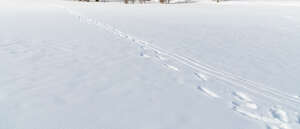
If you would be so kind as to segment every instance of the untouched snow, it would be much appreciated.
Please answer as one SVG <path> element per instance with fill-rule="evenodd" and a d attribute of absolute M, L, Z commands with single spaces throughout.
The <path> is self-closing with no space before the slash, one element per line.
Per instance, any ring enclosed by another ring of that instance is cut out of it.
<path fill-rule="evenodd" d="M 2 0 L 0 4 L 0 123 L 0 129 L 64 128 L 135 129 L 300 129 L 300 78 L 300 56 L 300 1 L 255 2 L 251 1 L 243 2 L 233 1 L 217 4 L 208 1 L 188 4 L 172 4 L 166 5 L 154 4 L 144 4 L 126 5 L 117 2 L 107 3 L 82 2 L 50 0 L 10 1 Z"/>

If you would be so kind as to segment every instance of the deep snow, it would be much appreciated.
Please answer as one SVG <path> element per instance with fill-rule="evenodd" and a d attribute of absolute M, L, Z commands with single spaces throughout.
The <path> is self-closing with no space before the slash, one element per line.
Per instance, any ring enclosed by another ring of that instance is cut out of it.
<path fill-rule="evenodd" d="M 67 1 L 40 1 L 36 0 L 26 1 L 0 1 L 0 10 L 0 129 L 20 128 L 89 128 L 112 129 L 259 129 L 300 129 L 300 89 L 299 85 L 300 45 L 300 2 L 286 2 L 282 1 L 272 2 L 242 2 L 232 1 L 219 4 L 208 2 L 162 5 L 158 4 L 132 5 L 126 5 L 117 2 L 109 3 L 91 3 Z"/>

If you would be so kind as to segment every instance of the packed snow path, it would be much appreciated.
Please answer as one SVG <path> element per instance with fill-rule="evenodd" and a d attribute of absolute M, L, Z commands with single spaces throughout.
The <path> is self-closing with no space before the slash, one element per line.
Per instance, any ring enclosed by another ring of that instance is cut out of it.
<path fill-rule="evenodd" d="M 106 12 L 104 11 L 96 11 L 99 7 L 89 4 L 61 2 L 50 2 L 43 5 L 33 6 L 45 12 L 40 14 L 33 13 L 25 8 L 20 10 L 27 12 L 21 17 L 7 17 L 5 24 L 15 24 L 24 28 L 2 26 L 8 31 L 1 35 L 1 57 L 6 63 L 1 65 L 1 89 L 0 112 L 2 117 L 1 128 L 67 128 L 184 128 L 249 128 L 291 129 L 300 127 L 299 119 L 300 105 L 300 100 L 297 93 L 300 88 L 289 86 L 295 91 L 277 89 L 278 87 L 246 79 L 247 74 L 239 76 L 216 67 L 196 58 L 191 52 L 202 50 L 199 48 L 192 49 L 186 46 L 177 52 L 172 50 L 172 46 L 165 46 L 165 41 L 158 38 L 139 35 L 134 32 L 152 34 L 146 30 L 156 31 L 148 28 L 141 30 L 137 28 L 128 29 L 127 27 L 134 27 L 135 23 L 128 24 L 125 20 L 127 28 L 116 22 L 102 21 L 107 20 L 104 14 L 95 16 L 92 12 Z M 203 5 L 174 5 L 179 8 L 203 6 L 208 9 L 219 5 L 203 3 Z M 11 23 L 11 19 L 23 19 L 31 17 L 26 23 Z M 180 35 L 173 39 L 163 35 L 172 42 L 176 43 L 176 38 L 181 38 L 185 35 Z M 103 10 L 109 10 L 121 6 L 112 4 Z M 286 18 L 297 22 L 297 17 L 290 15 Z M 296 35 L 291 35 L 291 45 L 299 39 L 292 39 Z M 45 19 L 32 19 L 36 15 Z M 121 10 L 126 11 L 131 10 L 124 6 Z M 202 45 L 211 41 L 201 40 Z M 177 36 L 176 32 L 169 32 L 170 35 Z M 184 49 L 192 50 L 190 52 L 182 53 Z M 232 67 L 233 72 L 240 67 Z M 276 6 L 271 8 L 283 8 L 279 5 Z M 8 8 L 8 14 L 14 14 Z M 226 57 L 230 60 L 237 61 L 233 58 Z M 155 8 L 160 6 L 146 5 Z M 256 10 L 256 6 L 252 7 L 245 6 Z M 164 26 L 158 28 L 164 31 Z M 28 32 L 27 27 L 33 29 Z M 175 48 L 181 46 L 174 44 Z M 267 67 L 270 62 L 265 62 Z M 294 47 L 299 47 L 296 43 Z M 248 23 L 252 26 L 257 25 Z M 133 7 L 139 9 L 142 7 Z M 244 54 L 239 52 L 235 54 Z M 55 25 L 51 21 L 55 21 Z"/>

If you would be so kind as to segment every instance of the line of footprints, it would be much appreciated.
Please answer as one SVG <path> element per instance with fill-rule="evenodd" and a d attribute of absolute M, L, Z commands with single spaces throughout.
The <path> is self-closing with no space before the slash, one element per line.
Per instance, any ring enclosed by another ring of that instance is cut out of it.
<path fill-rule="evenodd" d="M 291 124 L 298 124 L 298 127 L 300 127 L 300 114 L 296 112 L 295 111 L 293 116 L 294 116 L 293 120 L 290 119 L 288 113 L 280 106 L 274 106 L 268 109 L 269 110 L 265 113 L 259 113 L 259 106 L 246 94 L 242 92 L 232 92 L 231 95 L 233 99 L 231 103 L 232 107 L 231 109 L 235 112 L 239 113 L 241 115 L 251 119 L 257 120 L 263 122 L 266 126 L 267 129 L 292 129 Z M 139 47 L 141 48 L 140 56 L 147 59 L 154 57 L 157 60 L 166 68 L 174 71 L 177 72 L 179 71 L 179 68 L 175 66 L 168 63 L 168 58 L 162 55 L 154 50 L 148 49 L 144 46 Z M 198 91 L 199 89 L 204 95 L 217 99 L 222 97 L 209 89 L 203 85 L 197 87 Z M 194 75 L 200 80 L 204 82 L 209 80 L 209 78 L 205 75 L 201 73 L 196 73 L 195 71 Z"/>
<path fill-rule="evenodd" d="M 266 129 L 293 129 L 289 126 L 296 124 L 299 129 L 300 127 L 300 114 L 296 112 L 293 112 L 293 116 L 289 111 L 289 115 L 281 106 L 274 106 L 268 109 L 267 113 L 260 113 L 257 111 L 261 108 L 246 94 L 241 92 L 234 92 L 230 95 L 233 97 L 231 104 L 232 106 L 232 110 L 248 118 L 256 120 L 261 121 L 266 124 Z M 109 25 L 96 20 L 84 16 L 79 13 L 75 12 L 72 10 L 62 6 L 63 7 L 57 6 L 57 7 L 66 9 L 70 14 L 78 18 L 82 22 L 89 24 L 93 24 L 106 30 L 122 38 L 129 40 L 133 43 L 137 43 L 141 49 L 140 56 L 147 59 L 153 57 L 159 61 L 162 65 L 164 67 L 179 73 L 180 69 L 172 64 L 171 60 L 168 57 L 153 49 L 148 49 L 146 43 L 140 43 L 143 42 L 131 36 L 128 34 L 124 33 L 113 27 Z M 203 85 L 197 87 L 197 89 L 207 96 L 211 97 L 215 99 L 221 98 L 221 96 L 209 89 Z M 201 73 L 195 72 L 194 74 L 200 81 L 205 82 L 210 80 L 206 75 Z M 300 96 L 294 97 L 300 99 Z"/>

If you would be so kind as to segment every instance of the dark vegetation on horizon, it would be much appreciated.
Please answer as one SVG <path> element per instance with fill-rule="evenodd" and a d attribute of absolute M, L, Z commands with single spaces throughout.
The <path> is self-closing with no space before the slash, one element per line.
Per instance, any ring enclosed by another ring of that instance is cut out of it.
<path fill-rule="evenodd" d="M 146 3 L 148 1 L 152 1 L 150 0 L 123 0 L 125 4 L 132 3 L 136 3 L 137 1 L 142 4 Z M 78 0 L 78 1 L 93 2 L 107 2 L 110 0 Z M 171 0 L 160 0 L 158 1 L 162 4 L 170 4 Z M 185 0 L 181 2 L 175 2 L 178 3 L 193 3 L 193 1 L 189 0 Z M 218 2 L 219 2 L 219 0 L 215 0 Z"/>

